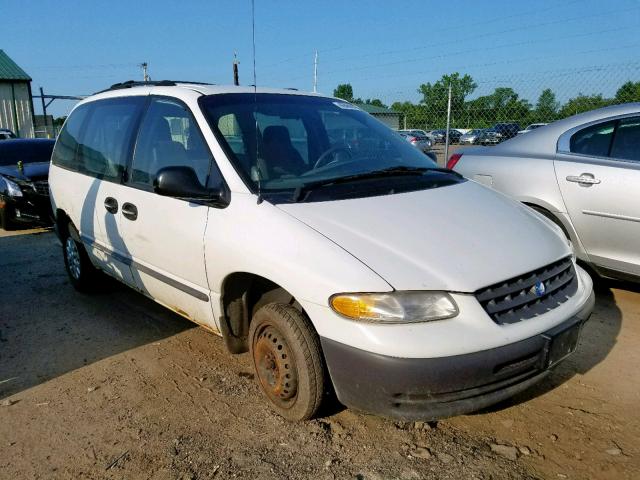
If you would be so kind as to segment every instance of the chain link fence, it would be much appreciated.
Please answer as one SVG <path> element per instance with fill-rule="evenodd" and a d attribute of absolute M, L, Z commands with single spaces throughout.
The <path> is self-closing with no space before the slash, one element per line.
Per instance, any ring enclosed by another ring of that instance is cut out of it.
<path fill-rule="evenodd" d="M 449 144 L 469 144 L 494 145 L 514 136 L 526 128 L 548 123 L 583 112 L 610 105 L 631 102 L 640 102 L 640 62 L 629 63 L 547 71 L 481 78 L 459 73 L 445 74 L 436 82 L 419 85 L 416 90 L 420 98 L 419 102 L 405 101 L 396 101 L 390 107 L 398 116 L 399 129 L 417 129 L 427 132 L 431 138 L 438 156 L 442 157 L 449 124 Z M 386 93 L 383 97 L 416 96 L 409 90 Z"/>

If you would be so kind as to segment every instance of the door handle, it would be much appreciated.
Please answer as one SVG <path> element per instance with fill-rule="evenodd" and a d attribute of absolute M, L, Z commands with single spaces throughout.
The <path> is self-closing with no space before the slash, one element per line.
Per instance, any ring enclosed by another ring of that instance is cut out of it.
<path fill-rule="evenodd" d="M 600 184 L 601 180 L 595 178 L 593 174 L 587 173 L 583 173 L 578 176 L 566 176 L 566 180 L 570 182 L 577 183 L 585 185 L 589 185 Z"/>
<path fill-rule="evenodd" d="M 128 202 L 125 202 L 122 207 L 122 213 L 124 217 L 130 220 L 134 221 L 136 220 L 138 215 L 138 211 L 136 206 Z"/>
<path fill-rule="evenodd" d="M 112 214 L 113 214 L 117 213 L 118 209 L 118 203 L 116 199 L 112 197 L 106 197 L 104 201 L 104 206 L 107 211 Z"/>

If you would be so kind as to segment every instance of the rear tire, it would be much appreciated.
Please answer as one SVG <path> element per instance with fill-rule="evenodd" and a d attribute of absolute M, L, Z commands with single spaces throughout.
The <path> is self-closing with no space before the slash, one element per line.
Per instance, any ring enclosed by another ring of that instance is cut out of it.
<path fill-rule="evenodd" d="M 100 271 L 93 266 L 83 245 L 74 239 L 72 232 L 73 227 L 69 225 L 67 235 L 62 239 L 63 247 L 63 254 L 65 266 L 71 285 L 78 291 L 85 293 L 91 292 L 96 290 L 100 282 Z"/>
<path fill-rule="evenodd" d="M 249 333 L 251 357 L 253 361 L 257 379 L 265 395 L 276 412 L 289 421 L 298 421 L 310 419 L 317 413 L 323 398 L 325 383 L 325 372 L 319 339 L 309 319 L 302 313 L 290 305 L 273 303 L 264 306 L 258 310 L 252 320 Z"/>

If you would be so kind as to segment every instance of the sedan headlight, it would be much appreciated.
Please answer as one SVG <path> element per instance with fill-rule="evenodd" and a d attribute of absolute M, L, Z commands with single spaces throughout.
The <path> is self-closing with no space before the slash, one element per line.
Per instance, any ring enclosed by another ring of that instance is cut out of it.
<path fill-rule="evenodd" d="M 4 181 L 6 185 L 8 195 L 14 197 L 22 197 L 23 195 L 22 191 L 17 183 L 14 182 L 5 177 L 0 177 L 0 179 L 4 180 Z"/>
<path fill-rule="evenodd" d="M 392 324 L 423 322 L 445 319 L 455 317 L 459 312 L 458 308 L 453 299 L 448 293 L 436 291 L 405 291 L 403 292 L 375 293 L 345 293 L 333 295 L 329 300 L 329 304 L 334 311 L 342 316 L 352 320 L 377 323 Z"/>

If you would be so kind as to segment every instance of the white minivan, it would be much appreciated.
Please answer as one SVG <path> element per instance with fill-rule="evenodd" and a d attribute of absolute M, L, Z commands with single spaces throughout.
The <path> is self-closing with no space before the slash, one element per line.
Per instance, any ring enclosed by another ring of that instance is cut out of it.
<path fill-rule="evenodd" d="M 55 146 L 49 179 L 56 224 L 71 284 L 83 292 L 96 288 L 102 271 L 222 337 L 231 353 L 250 352 L 259 384 L 276 411 L 289 420 L 310 419 L 317 411 L 325 393 L 333 390 L 341 402 L 350 407 L 404 420 L 441 418 L 472 411 L 500 401 L 539 381 L 576 348 L 581 328 L 595 304 L 590 277 L 575 262 L 570 244 L 558 226 L 526 207 L 435 163 L 377 120 L 344 100 L 295 91 L 163 81 L 119 84 L 79 102 L 67 120 Z"/>

